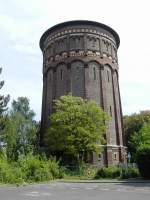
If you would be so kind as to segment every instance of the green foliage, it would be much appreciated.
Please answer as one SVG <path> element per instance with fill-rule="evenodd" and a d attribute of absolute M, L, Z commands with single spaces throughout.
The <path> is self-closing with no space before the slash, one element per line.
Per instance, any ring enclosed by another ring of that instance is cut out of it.
<path fill-rule="evenodd" d="M 35 115 L 34 111 L 30 109 L 29 100 L 27 97 L 18 97 L 17 101 L 15 100 L 13 100 L 12 105 L 11 113 L 13 114 L 17 113 L 21 113 L 19 114 L 22 115 L 25 119 L 29 120 L 33 120 L 33 118 Z"/>
<path fill-rule="evenodd" d="M 0 142 L 2 142 L 2 138 L 1 133 L 2 132 L 4 128 L 6 123 L 6 119 L 5 112 L 6 112 L 8 108 L 7 109 L 7 105 L 10 99 L 10 97 L 8 94 L 5 98 L 5 96 L 0 94 Z M 4 81 L 0 81 L 0 90 L 4 85 Z M 2 71 L 2 68 L 0 68 L 0 75 Z"/>
<path fill-rule="evenodd" d="M 10 97 L 8 94 L 5 98 L 3 95 L 0 95 L 0 117 L 7 109 L 7 105 L 9 101 Z M 4 81 L 0 81 L 0 90 L 4 85 Z M 2 68 L 0 68 L 0 75 L 2 71 Z"/>
<path fill-rule="evenodd" d="M 148 129 L 149 129 L 149 127 L 145 127 L 146 126 L 149 124 L 150 124 L 150 111 L 142 111 L 138 114 L 134 114 L 130 116 L 124 116 L 123 123 L 124 121 L 124 129 L 126 141 L 126 144 L 128 148 L 128 151 L 131 153 L 132 159 L 131 161 L 135 162 L 136 160 L 136 153 L 137 149 L 141 143 L 146 143 L 143 141 L 147 141 L 145 140 L 149 141 L 150 141 L 149 133 L 150 133 Z M 144 131 L 145 132 L 146 130 L 146 135 L 148 135 L 145 137 L 144 134 L 142 132 Z M 146 138 L 146 140 L 144 139 L 147 137 L 148 137 L 148 140 Z M 144 125 L 144 129 L 142 128 Z"/>
<path fill-rule="evenodd" d="M 0 158 L 0 183 L 21 183 L 23 182 L 21 169 L 20 168 L 16 166 L 16 167 L 12 164 L 8 163 L 8 161 L 6 159 L 2 158 Z"/>
<path fill-rule="evenodd" d="M 29 104 L 29 100 L 25 97 L 20 97 L 19 96 L 18 101 L 13 101 L 12 104 L 12 108 L 7 118 L 7 122 L 5 128 L 3 132 L 3 141 L 5 142 L 7 151 L 7 155 L 8 159 L 13 160 L 17 160 L 18 156 L 21 154 L 27 154 L 35 149 L 35 147 L 37 140 L 37 135 L 38 127 L 36 123 L 33 119 L 34 114 L 32 110 L 30 110 Z"/>
<path fill-rule="evenodd" d="M 106 125 L 107 123 L 108 117 L 97 104 L 93 101 L 86 101 L 81 98 L 68 95 L 69 96 L 64 96 L 60 97 L 60 99 L 55 101 L 55 112 L 51 115 L 50 122 L 51 120 L 51 125 L 47 132 L 45 140 L 50 151 L 53 152 L 58 152 L 56 151 L 67 153 L 79 158 L 82 161 L 86 152 L 96 151 L 100 150 L 99 144 L 104 143 L 103 135 L 106 129 Z"/>
<path fill-rule="evenodd" d="M 64 174 L 63 173 L 63 168 L 60 168 L 59 166 L 59 162 L 58 160 L 57 162 L 55 157 L 50 157 L 50 159 L 48 161 L 48 167 L 52 174 L 54 180 L 56 178 L 60 179 L 58 178 L 63 178 Z"/>
<path fill-rule="evenodd" d="M 95 176 L 95 179 L 105 178 L 112 179 L 116 178 L 123 179 L 132 178 L 139 177 L 139 173 L 137 168 L 129 166 L 130 167 L 119 167 L 111 166 L 113 167 L 109 167 L 105 168 L 107 167 L 100 168 L 97 172 Z"/>
<path fill-rule="evenodd" d="M 136 158 L 139 170 L 142 177 L 146 179 L 150 179 L 150 143 L 148 146 L 148 144 L 146 145 L 142 145 L 142 146 L 138 148 L 137 154 L 137 158 Z"/>
<path fill-rule="evenodd" d="M 138 133 L 134 133 L 131 137 L 131 141 L 133 146 L 134 146 L 135 150 L 135 154 L 137 152 L 138 148 L 144 145 L 150 145 L 150 122 L 148 123 L 144 123 L 142 128 L 140 129 Z"/>
<path fill-rule="evenodd" d="M 85 180 L 90 179 L 90 180 L 94 178 L 96 173 L 97 169 L 91 166 L 88 166 L 84 164 L 83 164 L 79 166 L 70 167 L 70 165 L 68 168 L 64 168 L 64 178 L 67 179 L 77 179 L 81 180 L 81 179 Z"/>
<path fill-rule="evenodd" d="M 57 162 L 55 158 L 50 158 L 49 160 L 41 158 L 40 156 L 34 156 L 30 154 L 26 156 L 22 155 L 19 158 L 17 162 L 9 162 L 4 158 L 0 158 L 0 183 L 15 183 L 32 182 L 36 182 L 47 181 L 59 178 L 63 178 L 63 171 L 59 166 L 59 162 Z"/>
<path fill-rule="evenodd" d="M 122 167 L 120 171 L 120 177 L 118 178 L 122 179 L 135 178 L 139 177 L 139 172 L 138 168 L 129 166 L 130 167 Z"/>
<path fill-rule="evenodd" d="M 51 171 L 50 171 L 48 166 L 48 162 L 43 160 L 38 157 L 31 155 L 26 156 L 28 157 L 22 156 L 24 157 L 19 158 L 18 162 L 20 167 L 21 167 L 23 173 L 23 177 L 26 182 L 30 181 L 31 182 L 37 182 L 41 181 L 52 180 L 53 178 Z"/>
<path fill-rule="evenodd" d="M 116 167 L 107 167 L 109 168 L 102 167 L 104 168 L 100 168 L 97 172 L 95 176 L 95 179 L 104 178 L 118 178 L 120 175 L 120 168 Z"/>
<path fill-rule="evenodd" d="M 139 139 L 140 137 L 139 141 L 140 140 L 138 144 L 138 145 L 142 146 L 140 145 L 150 145 L 150 122 L 146 123 L 144 123 L 144 124 L 139 133 L 141 133 L 138 135 L 140 135 Z"/>

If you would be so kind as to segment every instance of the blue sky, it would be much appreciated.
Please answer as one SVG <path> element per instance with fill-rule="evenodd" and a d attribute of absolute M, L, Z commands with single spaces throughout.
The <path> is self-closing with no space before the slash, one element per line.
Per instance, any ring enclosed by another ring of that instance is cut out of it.
<path fill-rule="evenodd" d="M 42 99 L 42 54 L 39 47 L 39 40 L 44 31 L 57 23 L 69 20 L 84 19 L 97 21 L 108 25 L 115 29 L 120 36 L 121 42 L 118 52 L 119 64 L 120 84 L 123 112 L 125 114 L 130 114 L 141 110 L 150 109 L 150 64 L 149 60 L 150 54 L 150 28 L 149 24 L 150 14 L 149 10 L 150 6 L 149 0 L 128 0 L 124 1 L 118 0 L 91 0 L 93 1 L 85 0 L 78 0 L 74 1 L 70 0 L 64 0 L 62 1 L 54 0 L 0 0 L 0 66 L 4 69 L 0 78 L 5 80 L 5 85 L 0 93 L 11 95 L 11 100 L 23 95 L 30 99 L 31 108 L 36 112 L 36 119 L 40 120 L 41 105 Z"/>

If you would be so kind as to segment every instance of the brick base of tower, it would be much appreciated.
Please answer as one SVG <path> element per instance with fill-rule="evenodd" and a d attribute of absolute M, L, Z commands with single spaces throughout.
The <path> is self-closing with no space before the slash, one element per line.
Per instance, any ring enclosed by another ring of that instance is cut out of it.
<path fill-rule="evenodd" d="M 99 154 L 93 153 L 92 155 L 91 164 L 97 166 L 106 166 L 104 167 L 113 166 L 117 166 L 121 163 L 126 164 L 127 162 L 127 148 L 125 146 L 109 145 L 103 145 L 102 148 L 102 153 L 98 155 Z"/>

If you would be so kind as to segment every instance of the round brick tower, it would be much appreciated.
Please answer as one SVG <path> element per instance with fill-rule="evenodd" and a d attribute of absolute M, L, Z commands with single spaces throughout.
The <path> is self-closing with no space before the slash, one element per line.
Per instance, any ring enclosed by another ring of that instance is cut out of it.
<path fill-rule="evenodd" d="M 41 130 L 45 130 L 49 125 L 49 117 L 52 112 L 52 108 L 53 100 L 58 98 L 63 95 L 70 93 L 75 96 L 79 96 L 83 98 L 95 100 L 111 117 L 106 134 L 107 145 L 104 146 L 104 152 L 101 157 L 93 154 L 91 163 L 104 165 L 108 166 L 112 165 L 116 165 L 121 162 L 126 162 L 126 148 L 124 145 L 123 134 L 122 113 L 118 77 L 118 66 L 117 51 L 120 41 L 118 34 L 111 28 L 103 24 L 96 22 L 79 20 L 81 21 L 70 21 L 58 24 L 50 28 L 43 34 L 40 40 L 40 47 L 43 53 L 43 96 L 42 107 Z M 41 145 L 43 141 L 43 135 L 44 131 L 41 131 Z"/>

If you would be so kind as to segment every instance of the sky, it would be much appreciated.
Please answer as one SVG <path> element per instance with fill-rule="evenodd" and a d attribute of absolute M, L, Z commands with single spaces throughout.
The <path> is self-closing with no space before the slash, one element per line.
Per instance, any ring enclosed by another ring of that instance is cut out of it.
<path fill-rule="evenodd" d="M 5 84 L 1 90 L 1 94 L 10 94 L 11 98 L 9 105 L 10 106 L 12 100 L 24 95 L 30 99 L 30 105 L 36 114 L 36 120 L 40 120 L 41 114 L 42 92 L 42 54 L 39 45 L 39 41 L 42 34 L 49 28 L 55 24 L 70 20 L 91 20 L 106 24 L 116 30 L 120 37 L 121 42 L 118 51 L 120 88 L 123 113 L 124 115 L 150 109 L 150 60 L 150 25 L 149 21 L 150 17 L 150 0 L 127 0 L 123 1 L 119 0 L 65 0 L 60 1 L 56 0 L 0 0 L 0 65 L 3 69 L 0 79 L 5 81 Z"/>

